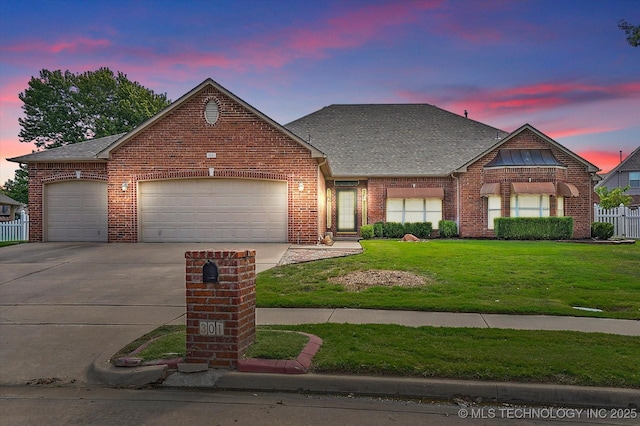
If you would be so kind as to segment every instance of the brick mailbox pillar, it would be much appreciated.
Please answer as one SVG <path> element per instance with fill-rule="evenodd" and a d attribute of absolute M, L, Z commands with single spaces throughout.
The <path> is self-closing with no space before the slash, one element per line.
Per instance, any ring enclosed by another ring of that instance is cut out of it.
<path fill-rule="evenodd" d="M 186 292 L 187 324 L 186 363 L 207 363 L 210 368 L 236 368 L 238 359 L 242 357 L 245 351 L 255 341 L 255 250 L 226 251 L 203 250 L 185 252 L 186 266 Z"/>

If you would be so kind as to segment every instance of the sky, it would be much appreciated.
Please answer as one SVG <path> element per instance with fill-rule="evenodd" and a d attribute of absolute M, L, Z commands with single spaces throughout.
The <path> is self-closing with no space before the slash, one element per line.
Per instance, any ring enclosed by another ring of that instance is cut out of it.
<path fill-rule="evenodd" d="M 18 98 L 32 76 L 38 76 L 41 69 L 83 72 L 105 67 L 122 72 L 131 80 L 175 100 L 209 77 L 282 125 L 331 104 L 379 103 L 428 103 L 461 115 L 467 110 L 470 118 L 510 132 L 527 123 L 607 172 L 640 145 L 640 47 L 631 47 L 617 24 L 620 19 L 640 26 L 640 0 L 186 0 L 110 1 L 86 0 L 4 0 L 0 5 L 0 185 L 12 178 L 18 165 L 4 159 L 35 151 L 35 145 L 18 141 L 22 102 Z"/>

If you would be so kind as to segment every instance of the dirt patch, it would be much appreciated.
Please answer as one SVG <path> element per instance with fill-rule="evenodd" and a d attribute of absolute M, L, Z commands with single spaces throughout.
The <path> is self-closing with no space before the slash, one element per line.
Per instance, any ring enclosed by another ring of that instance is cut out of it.
<path fill-rule="evenodd" d="M 398 287 L 417 287 L 425 285 L 431 282 L 428 278 L 404 271 L 384 270 L 368 270 L 366 271 L 358 271 L 341 276 L 328 279 L 331 283 L 343 285 L 347 291 L 357 292 L 368 288 L 377 286 Z"/>

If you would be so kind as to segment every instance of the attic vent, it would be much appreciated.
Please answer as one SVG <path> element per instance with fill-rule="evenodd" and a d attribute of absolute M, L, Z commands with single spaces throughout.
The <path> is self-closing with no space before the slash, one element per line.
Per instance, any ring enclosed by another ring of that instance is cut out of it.
<path fill-rule="evenodd" d="M 208 123 L 212 125 L 216 123 L 219 117 L 219 110 L 218 105 L 214 99 L 208 101 L 205 107 L 205 119 Z"/>

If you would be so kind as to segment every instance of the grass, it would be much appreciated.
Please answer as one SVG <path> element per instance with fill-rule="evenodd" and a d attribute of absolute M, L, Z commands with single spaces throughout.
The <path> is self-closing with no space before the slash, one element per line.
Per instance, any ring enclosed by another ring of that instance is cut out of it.
<path fill-rule="evenodd" d="M 172 352 L 182 352 L 184 355 L 186 348 L 186 327 L 182 325 L 163 325 L 138 338 L 126 345 L 113 355 L 112 359 L 123 357 L 130 355 L 132 352 L 151 340 L 175 333 L 182 332 L 185 337 L 180 342 L 173 341 L 171 346 L 165 350 L 167 353 Z"/>
<path fill-rule="evenodd" d="M 409 376 L 497 381 L 536 382 L 593 386 L 640 387 L 640 337 L 561 331 L 524 331 L 520 330 L 424 327 L 415 328 L 392 325 L 314 324 L 296 326 L 278 327 L 310 333 L 323 338 L 323 345 L 313 360 L 313 371 L 317 373 L 340 373 Z"/>
<path fill-rule="evenodd" d="M 640 319 L 640 245 L 600 245 L 529 241 L 468 240 L 432 240 L 420 243 L 409 243 L 387 240 L 362 241 L 364 254 L 277 267 L 257 275 L 257 306 L 262 307 L 338 307 L 407 310 L 584 316 L 630 319 Z M 418 288 L 374 287 L 358 292 L 348 292 L 340 285 L 330 283 L 328 279 L 355 271 L 384 269 L 408 271 L 428 278 L 431 283 Z M 590 312 L 573 309 L 574 306 L 602 309 L 604 312 Z"/>
<path fill-rule="evenodd" d="M 394 325 L 364 325 L 323 323 L 292 326 L 264 326 L 258 328 L 256 342 L 246 353 L 245 357 L 273 359 L 291 359 L 296 357 L 307 342 L 306 336 L 281 330 L 300 331 L 316 335 L 323 339 L 323 344 L 313 361 L 312 370 L 316 373 L 330 373 L 483 380 L 567 384 L 575 385 L 640 388 L 640 337 L 561 331 L 533 331 L 490 329 L 422 327 L 417 328 Z M 148 347 L 150 353 L 142 359 L 148 360 L 166 357 L 167 353 L 185 353 L 185 326 L 162 327 L 147 335 L 155 337 L 164 333 L 165 337 L 157 340 Z M 151 337 L 143 337 L 120 351 L 126 354 Z M 159 349 L 151 349 L 157 343 Z"/>
<path fill-rule="evenodd" d="M 254 344 L 249 347 L 245 354 L 245 358 L 280 359 L 295 359 L 300 353 L 309 340 L 307 336 L 293 332 L 276 330 L 258 329 L 256 332 L 256 340 Z"/>
<path fill-rule="evenodd" d="M 21 243 L 24 241 L 4 241 L 0 242 L 0 247 L 3 247 L 12 245 L 16 245 Z"/>

